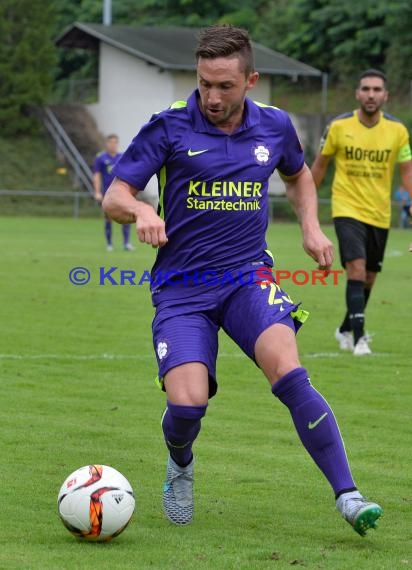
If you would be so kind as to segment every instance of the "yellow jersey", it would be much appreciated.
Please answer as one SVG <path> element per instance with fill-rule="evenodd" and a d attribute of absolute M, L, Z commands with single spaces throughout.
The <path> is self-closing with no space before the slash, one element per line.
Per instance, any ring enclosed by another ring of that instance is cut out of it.
<path fill-rule="evenodd" d="M 394 170 L 396 162 L 406 162 L 412 158 L 407 129 L 399 120 L 386 113 L 381 112 L 379 120 L 372 128 L 361 123 L 356 110 L 337 117 L 328 125 L 322 138 L 320 148 L 321 155 L 334 156 L 335 162 L 335 172 L 332 185 L 332 217 L 350 217 L 377 227 L 389 228 L 391 219 L 391 205 L 392 183 Z"/>

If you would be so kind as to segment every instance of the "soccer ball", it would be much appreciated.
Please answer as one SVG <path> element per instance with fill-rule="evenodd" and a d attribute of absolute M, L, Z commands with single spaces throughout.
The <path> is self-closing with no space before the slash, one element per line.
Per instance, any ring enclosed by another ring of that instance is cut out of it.
<path fill-rule="evenodd" d="M 127 479 L 118 471 L 111 467 L 103 465 L 88 465 L 78 469 L 69 475 L 64 482 L 58 494 L 58 512 L 63 523 L 70 532 L 76 537 L 90 541 L 107 541 L 119 535 L 125 528 L 131 519 L 135 506 L 135 500 L 133 490 Z"/>

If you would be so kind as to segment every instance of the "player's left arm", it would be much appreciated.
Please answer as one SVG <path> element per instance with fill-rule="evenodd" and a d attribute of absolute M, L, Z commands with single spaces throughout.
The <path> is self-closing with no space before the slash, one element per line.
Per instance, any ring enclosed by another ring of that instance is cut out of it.
<path fill-rule="evenodd" d="M 308 166 L 304 164 L 303 168 L 297 173 L 291 176 L 286 176 L 281 173 L 279 173 L 285 184 L 287 196 L 295 211 L 301 227 L 303 240 L 303 247 L 308 254 L 318 263 L 319 268 L 328 272 L 331 268 L 333 261 L 333 244 L 325 235 L 321 230 L 318 217 L 318 205 L 316 188 L 312 174 Z"/>
<path fill-rule="evenodd" d="M 412 159 L 407 161 L 399 163 L 400 173 L 402 182 L 402 186 L 407 190 L 412 203 Z M 411 205 L 410 210 L 412 216 L 412 207 Z"/>
<path fill-rule="evenodd" d="M 399 163 L 401 179 L 402 181 L 402 185 L 408 192 L 412 203 L 412 160 L 407 161 Z M 410 205 L 409 212 L 412 217 L 412 204 Z M 409 251 L 412 252 L 412 242 L 409 246 Z"/>

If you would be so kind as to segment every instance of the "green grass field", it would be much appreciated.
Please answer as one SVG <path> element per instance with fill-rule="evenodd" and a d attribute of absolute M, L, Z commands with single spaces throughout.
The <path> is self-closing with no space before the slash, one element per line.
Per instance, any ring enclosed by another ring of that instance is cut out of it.
<path fill-rule="evenodd" d="M 98 285 L 99 267 L 141 271 L 151 268 L 153 249 L 136 243 L 136 252 L 105 251 L 101 220 L 6 217 L 0 219 L 1 266 L 0 285 L 1 328 L 0 337 L 1 418 L 0 569 L 154 569 L 162 570 L 281 569 L 293 566 L 315 569 L 396 569 L 412 567 L 412 498 L 411 475 L 412 393 L 411 374 L 412 254 L 407 253 L 412 231 L 391 230 L 383 276 L 379 277 L 367 314 L 367 328 L 373 335 L 373 356 L 360 358 L 338 352 L 333 333 L 343 314 L 344 278 L 336 285 L 299 286 L 286 280 L 283 287 L 312 314 L 298 336 L 302 362 L 309 370 L 313 384 L 325 395 L 338 418 L 355 478 L 363 494 L 383 505 L 385 513 L 378 530 L 361 539 L 337 513 L 332 491 L 299 442 L 287 409 L 274 399 L 260 371 L 222 333 L 218 366 L 220 392 L 210 403 L 196 447 L 196 510 L 194 524 L 180 529 L 165 521 L 161 508 L 161 491 L 167 458 L 159 423 L 165 400 L 152 381 L 157 372 L 151 344 L 152 309 L 147 286 Z M 120 537 L 108 544 L 81 543 L 72 537 L 57 518 L 56 497 L 63 480 L 72 470 L 90 463 L 105 463 L 123 472 L 135 489 L 137 508 L 131 524 Z M 311 271 L 315 265 L 301 250 L 299 229 L 293 224 L 271 225 L 267 239 L 276 256 L 278 269 Z M 88 267 L 92 279 L 85 286 L 73 286 L 67 275 L 74 266 Z M 120 228 L 115 226 L 115 245 L 120 245 Z M 332 227 L 325 230 L 333 238 Z"/>

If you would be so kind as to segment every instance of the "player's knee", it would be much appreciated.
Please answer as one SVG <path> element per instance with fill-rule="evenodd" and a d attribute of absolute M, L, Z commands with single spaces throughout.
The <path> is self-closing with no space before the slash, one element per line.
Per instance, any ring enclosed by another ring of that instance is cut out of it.
<path fill-rule="evenodd" d="M 184 420 L 200 421 L 205 415 L 207 410 L 207 404 L 198 406 L 194 405 L 179 405 L 173 404 L 168 401 L 167 406 L 169 412 L 174 418 Z"/>
<path fill-rule="evenodd" d="M 290 399 L 294 399 L 295 395 L 299 395 L 312 389 L 309 379 L 307 370 L 303 367 L 296 367 L 283 376 L 272 385 L 272 392 L 280 401 L 285 402 Z"/>

